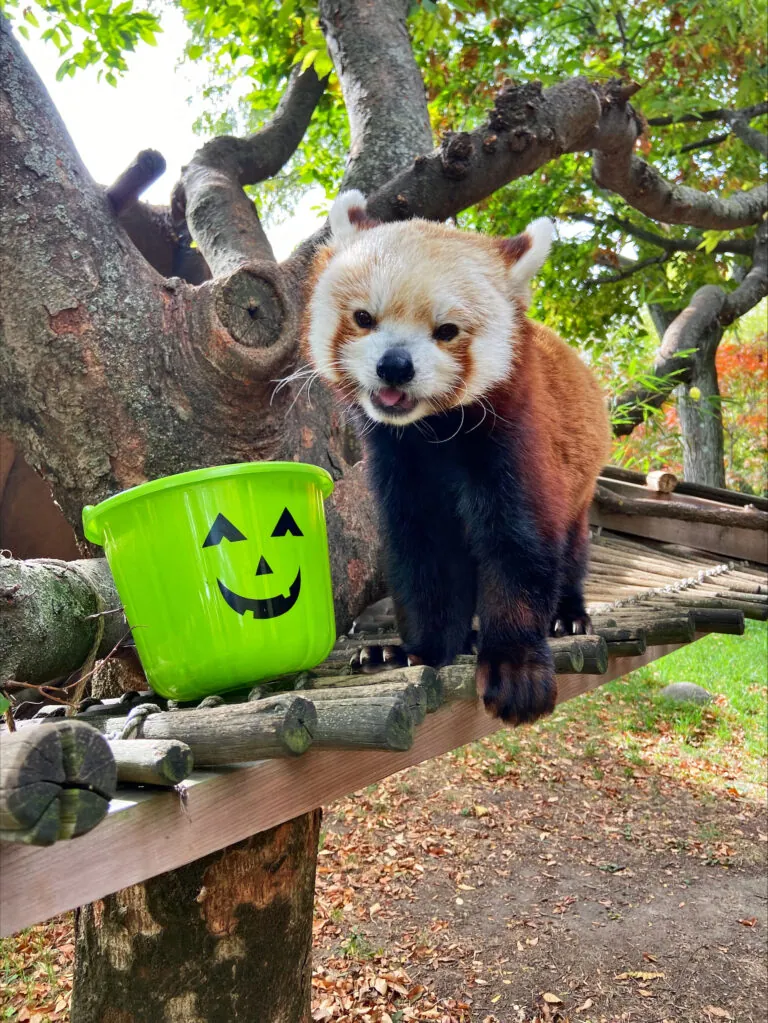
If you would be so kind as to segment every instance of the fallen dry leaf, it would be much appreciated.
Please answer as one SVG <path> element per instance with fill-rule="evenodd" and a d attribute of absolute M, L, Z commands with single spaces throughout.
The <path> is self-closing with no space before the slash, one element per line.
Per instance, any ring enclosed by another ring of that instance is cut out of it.
<path fill-rule="evenodd" d="M 722 1008 L 711 1005 L 704 1006 L 706 1012 L 712 1016 L 719 1019 L 732 1020 L 734 1018 L 730 1012 Z"/>
<path fill-rule="evenodd" d="M 755 926 L 757 922 L 756 916 L 751 918 L 738 919 L 738 923 L 751 928 Z"/>
<path fill-rule="evenodd" d="M 543 1000 L 549 1004 L 553 1005 L 558 1004 L 562 1004 L 562 1000 L 557 995 L 547 992 L 542 995 Z"/>
<path fill-rule="evenodd" d="M 663 979 L 666 975 L 662 972 L 629 971 L 614 976 L 614 979 L 619 980 L 626 980 L 630 979 L 647 981 L 657 979 Z"/>

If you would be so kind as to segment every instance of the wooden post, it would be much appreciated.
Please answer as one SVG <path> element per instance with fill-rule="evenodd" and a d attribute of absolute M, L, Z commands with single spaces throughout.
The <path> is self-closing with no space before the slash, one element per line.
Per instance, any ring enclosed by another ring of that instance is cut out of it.
<path fill-rule="evenodd" d="M 316 862 L 321 814 L 317 809 L 253 837 L 80 909 L 76 918 L 76 957 L 71 1009 L 71 1023 L 310 1023 L 312 921 Z"/>
<path fill-rule="evenodd" d="M 0 841 L 48 845 L 60 839 L 73 838 L 95 827 L 107 813 L 109 801 L 116 791 L 117 777 L 114 757 L 105 739 L 88 725 L 72 720 L 45 724 L 19 732 L 0 734 Z"/>

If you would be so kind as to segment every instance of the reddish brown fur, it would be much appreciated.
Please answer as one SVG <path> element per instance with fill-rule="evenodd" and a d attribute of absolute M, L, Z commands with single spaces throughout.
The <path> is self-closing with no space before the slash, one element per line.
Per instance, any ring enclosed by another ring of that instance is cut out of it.
<path fill-rule="evenodd" d="M 512 237 L 501 239 L 498 243 L 499 250 L 507 266 L 510 266 L 519 261 L 522 257 L 531 247 L 531 239 L 527 233 L 523 233 Z"/>
<path fill-rule="evenodd" d="M 349 207 L 348 214 L 349 222 L 361 229 L 369 229 L 378 226 L 379 222 L 373 218 L 369 217 L 364 208 L 357 206 Z"/>
<path fill-rule="evenodd" d="M 490 400 L 499 417 L 525 426 L 518 463 L 520 471 L 526 478 L 524 488 L 535 504 L 539 523 L 546 535 L 553 539 L 562 539 L 572 524 L 583 521 L 591 500 L 595 479 L 610 453 L 610 429 L 604 400 L 594 376 L 572 349 L 550 329 L 524 316 L 521 308 L 515 358 L 509 379 L 490 393 Z"/>

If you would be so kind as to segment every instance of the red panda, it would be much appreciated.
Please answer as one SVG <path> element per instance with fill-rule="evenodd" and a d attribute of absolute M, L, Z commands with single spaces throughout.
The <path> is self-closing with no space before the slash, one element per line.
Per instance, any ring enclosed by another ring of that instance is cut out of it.
<path fill-rule="evenodd" d="M 441 667 L 466 648 L 475 612 L 480 624 L 477 640 L 477 685 L 490 712 L 511 723 L 530 721 L 553 709 L 557 694 L 547 636 L 590 630 L 582 590 L 588 550 L 588 510 L 598 472 L 608 457 L 610 432 L 605 403 L 594 377 L 574 351 L 552 331 L 526 317 L 529 282 L 547 257 L 552 237 L 552 222 L 538 219 L 516 238 L 497 239 L 418 219 L 381 225 L 368 217 L 361 193 L 348 191 L 337 199 L 330 216 L 331 240 L 316 253 L 302 335 L 303 354 L 354 413 L 360 427 L 380 515 L 390 586 L 407 661 Z"/>

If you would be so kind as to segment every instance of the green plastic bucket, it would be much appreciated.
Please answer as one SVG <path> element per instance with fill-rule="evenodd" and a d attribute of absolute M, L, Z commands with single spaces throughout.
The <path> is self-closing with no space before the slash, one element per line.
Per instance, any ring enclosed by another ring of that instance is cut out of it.
<path fill-rule="evenodd" d="M 325 658 L 336 640 L 323 500 L 334 488 L 326 471 L 306 463 L 258 462 L 200 469 L 156 480 L 127 490 L 82 511 L 85 536 L 103 547 L 146 675 L 155 692 L 170 698 L 188 700 L 242 686 L 280 674 L 310 668 Z"/>

